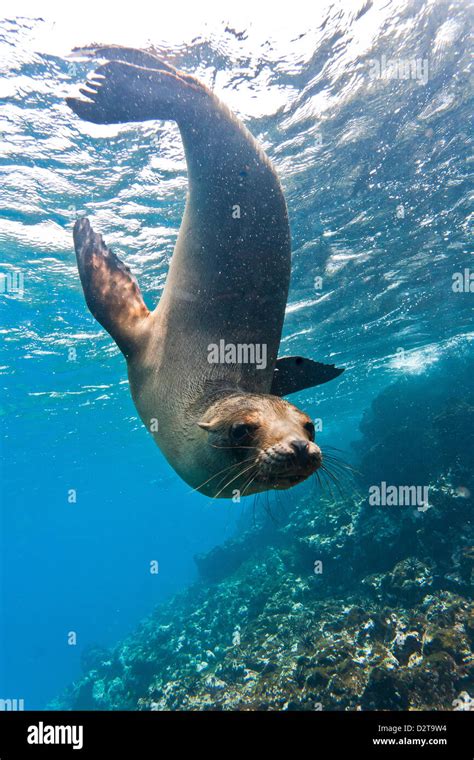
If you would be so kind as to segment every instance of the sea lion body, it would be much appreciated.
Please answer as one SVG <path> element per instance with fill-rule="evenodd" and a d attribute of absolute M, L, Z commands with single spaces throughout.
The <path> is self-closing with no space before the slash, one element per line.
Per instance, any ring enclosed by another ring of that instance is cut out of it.
<path fill-rule="evenodd" d="M 93 102 L 71 99 L 67 102 L 80 117 L 100 123 L 173 117 L 179 125 L 188 167 L 189 188 L 186 206 L 163 294 L 155 311 L 149 312 L 132 275 L 104 244 L 85 219 L 77 221 L 74 236 L 82 284 L 90 310 L 115 339 L 127 359 L 131 393 L 141 418 L 172 466 L 187 483 L 206 494 L 228 496 L 249 480 L 238 477 L 240 462 L 250 478 L 247 493 L 286 486 L 287 478 L 269 476 L 270 467 L 283 468 L 292 485 L 318 468 L 322 455 L 303 426 L 311 424 L 309 418 L 275 393 L 275 371 L 290 278 L 291 247 L 287 210 L 280 182 L 267 156 L 243 124 L 203 85 L 148 54 L 121 48 L 106 48 L 97 52 L 112 61 L 97 69 L 101 82 L 87 83 L 91 89 L 81 91 Z M 247 357 L 259 349 L 264 361 L 235 361 L 212 361 L 211 347 L 247 347 Z M 326 381 L 317 378 L 322 366 L 302 359 L 305 377 L 295 381 L 295 389 Z M 238 476 L 222 488 L 218 473 Z M 280 378 L 286 378 L 289 361 L 285 360 Z M 248 453 L 257 458 L 244 462 Z M 271 429 L 270 442 L 262 447 Z M 240 423 L 240 439 L 234 432 Z"/>
<path fill-rule="evenodd" d="M 132 397 L 147 428 L 158 410 L 158 431 L 155 436 L 156 442 L 182 477 L 193 485 L 206 479 L 207 472 L 193 452 L 202 447 L 205 433 L 189 420 L 199 421 L 213 395 L 222 388 L 269 394 L 280 340 L 289 282 L 291 253 L 289 229 L 285 202 L 278 178 L 248 132 L 234 119 L 225 114 L 213 98 L 209 97 L 205 123 L 200 122 L 200 133 L 189 134 L 185 124 L 181 126 L 189 170 L 189 190 L 184 214 L 164 290 L 157 308 L 157 328 L 144 354 L 128 363 Z M 221 341 L 235 345 L 265 345 L 267 353 L 266 368 L 257 368 L 255 364 L 209 363 L 209 347 Z M 202 162 L 191 161 L 199 140 L 203 144 L 197 150 Z M 228 167 L 216 158 L 224 151 Z M 222 126 L 218 134 L 213 123 L 220 118 Z M 143 375 L 144 364 L 150 371 Z M 215 134 L 220 143 L 212 143 Z M 195 464 L 191 473 L 189 462 Z"/>

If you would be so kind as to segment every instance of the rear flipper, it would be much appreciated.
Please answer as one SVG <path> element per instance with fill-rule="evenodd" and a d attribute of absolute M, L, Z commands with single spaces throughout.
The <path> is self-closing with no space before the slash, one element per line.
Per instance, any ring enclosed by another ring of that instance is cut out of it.
<path fill-rule="evenodd" d="M 120 61 L 132 64 L 141 67 L 161 70 L 176 74 L 178 73 L 176 68 L 164 62 L 154 54 L 133 48 L 123 47 L 116 45 L 111 45 L 107 46 L 93 46 L 82 48 L 75 48 L 74 53 L 91 58 L 104 58 L 110 61 Z"/>
<path fill-rule="evenodd" d="M 98 67 L 86 84 L 87 89 L 81 88 L 80 92 L 88 99 L 66 98 L 66 102 L 77 115 L 84 120 L 99 124 L 106 124 L 155 119 L 169 119 L 178 121 L 191 107 L 199 109 L 204 99 L 212 97 L 209 90 L 193 77 L 178 71 L 171 66 L 148 54 L 133 50 L 121 48 L 100 48 L 98 54 L 116 57 L 120 56 L 120 60 L 112 60 Z M 139 61 L 142 65 L 126 62 L 128 60 Z"/>
<path fill-rule="evenodd" d="M 93 231 L 87 218 L 81 218 L 74 226 L 74 241 L 79 272 L 87 304 L 94 317 L 108 331 L 127 358 L 142 346 L 149 332 L 149 321 L 150 313 L 143 300 L 137 281 L 128 268 L 106 246 L 101 236 Z"/>

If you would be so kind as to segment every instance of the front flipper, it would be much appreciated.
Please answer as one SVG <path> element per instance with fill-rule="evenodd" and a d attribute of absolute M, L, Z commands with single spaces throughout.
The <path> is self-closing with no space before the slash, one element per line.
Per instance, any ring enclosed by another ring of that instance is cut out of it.
<path fill-rule="evenodd" d="M 285 396 L 329 381 L 337 377 L 344 372 L 344 369 L 336 368 L 335 365 L 328 365 L 298 356 L 294 357 L 284 357 L 277 359 L 272 385 L 270 393 L 277 396 Z"/>
<path fill-rule="evenodd" d="M 101 236 L 93 231 L 87 218 L 82 218 L 75 223 L 73 235 L 79 272 L 87 305 L 95 318 L 110 334 L 126 357 L 139 348 L 149 331 L 149 324 L 148 320 L 150 313 L 144 302 L 136 279 L 120 259 L 107 248 Z"/>

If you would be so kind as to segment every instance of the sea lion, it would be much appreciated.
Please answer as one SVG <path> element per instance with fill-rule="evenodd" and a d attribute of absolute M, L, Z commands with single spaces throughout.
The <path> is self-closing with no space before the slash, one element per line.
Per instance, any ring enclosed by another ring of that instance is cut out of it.
<path fill-rule="evenodd" d="M 90 311 L 114 339 L 126 358 L 132 396 L 140 416 L 174 470 L 196 490 L 214 497 L 233 497 L 273 489 L 286 489 L 304 480 L 321 466 L 322 453 L 314 441 L 314 426 L 309 416 L 280 397 L 328 381 L 344 370 L 300 357 L 277 358 L 289 285 L 291 249 L 287 211 L 281 185 L 267 155 L 239 119 L 202 83 L 148 53 L 122 47 L 100 47 L 81 52 L 105 60 L 81 91 L 86 99 L 67 97 L 67 103 L 82 120 L 103 124 L 160 119 L 176 120 L 182 137 L 187 164 L 189 187 L 185 210 L 163 293 L 157 307 L 150 312 L 129 269 L 110 251 L 85 218 L 75 222 L 74 241 L 81 282 Z"/>

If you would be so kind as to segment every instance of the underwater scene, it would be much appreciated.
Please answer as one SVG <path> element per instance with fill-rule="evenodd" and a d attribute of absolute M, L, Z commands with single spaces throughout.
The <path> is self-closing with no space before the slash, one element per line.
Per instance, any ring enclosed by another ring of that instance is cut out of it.
<path fill-rule="evenodd" d="M 0 24 L 0 135 L 1 465 L 0 702 L 3 710 L 172 711 L 459 711 L 474 710 L 474 576 L 473 477 L 474 447 L 472 194 L 472 3 L 437 0 L 324 0 L 287 9 L 248 3 L 154 10 L 139 2 L 129 14 L 45 3 L 5 3 Z"/>

